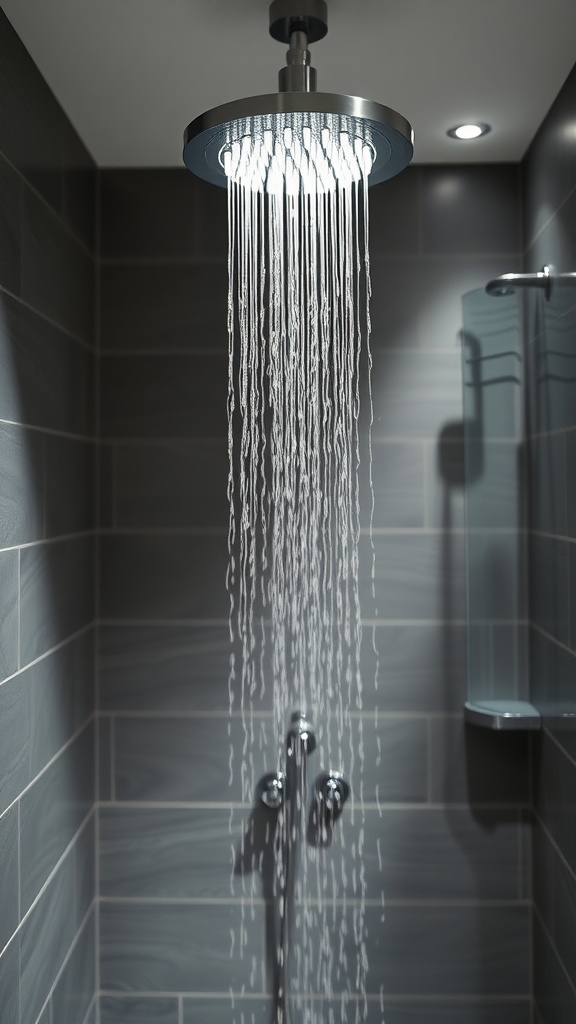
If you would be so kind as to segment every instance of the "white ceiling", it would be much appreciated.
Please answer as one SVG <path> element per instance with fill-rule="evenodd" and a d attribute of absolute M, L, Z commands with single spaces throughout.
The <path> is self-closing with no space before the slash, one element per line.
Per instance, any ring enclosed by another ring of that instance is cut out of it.
<path fill-rule="evenodd" d="M 311 48 L 321 90 L 366 96 L 399 110 L 413 124 L 416 137 L 415 159 L 419 162 L 520 160 L 576 59 L 576 0 L 329 0 L 329 35 Z M 100 166 L 169 166 L 181 163 L 181 137 L 186 124 L 206 109 L 232 99 L 276 90 L 276 72 L 284 62 L 285 47 L 268 37 L 268 0 L 0 0 L 1 6 Z M 492 134 L 464 144 L 445 137 L 446 129 L 468 119 L 490 122 Z"/>

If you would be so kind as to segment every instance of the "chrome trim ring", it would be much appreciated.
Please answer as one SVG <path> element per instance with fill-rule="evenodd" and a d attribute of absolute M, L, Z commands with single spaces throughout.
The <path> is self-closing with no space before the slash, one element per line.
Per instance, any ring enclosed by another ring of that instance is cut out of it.
<path fill-rule="evenodd" d="M 359 97 L 317 92 L 285 92 L 247 98 L 233 101 L 211 109 L 193 120 L 185 130 L 183 159 L 186 166 L 196 175 L 214 184 L 226 187 L 227 179 L 219 160 L 220 149 L 227 141 L 226 133 L 229 125 L 240 119 L 261 115 L 272 115 L 282 113 L 323 113 L 340 115 L 362 120 L 370 130 L 372 142 L 375 148 L 375 159 L 368 181 L 371 186 L 394 176 L 409 164 L 413 155 L 413 131 L 408 121 L 394 110 L 376 102 Z"/>

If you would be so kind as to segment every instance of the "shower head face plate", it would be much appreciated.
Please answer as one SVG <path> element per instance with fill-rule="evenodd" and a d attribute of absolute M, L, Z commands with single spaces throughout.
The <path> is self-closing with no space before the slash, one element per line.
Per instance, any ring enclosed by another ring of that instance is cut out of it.
<path fill-rule="evenodd" d="M 293 129 L 296 124 L 307 127 L 313 122 L 324 122 L 326 127 L 347 135 L 361 165 L 371 160 L 367 183 L 371 186 L 394 176 L 408 165 L 413 156 L 413 133 L 410 125 L 400 114 L 376 102 L 356 97 L 325 93 L 295 93 L 289 92 L 248 98 L 222 105 L 201 115 L 189 125 L 184 134 L 184 163 L 196 175 L 214 184 L 226 187 L 231 163 L 226 154 L 234 142 L 261 133 L 263 124 L 278 138 L 287 127 Z M 359 143 L 364 152 L 360 156 Z M 321 174 L 317 180 L 326 180 Z"/>

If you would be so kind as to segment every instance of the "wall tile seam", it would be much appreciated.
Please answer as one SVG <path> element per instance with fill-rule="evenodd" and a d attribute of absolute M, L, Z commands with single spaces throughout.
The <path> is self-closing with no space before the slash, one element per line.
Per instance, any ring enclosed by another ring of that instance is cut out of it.
<path fill-rule="evenodd" d="M 156 434 L 146 435 L 114 435 L 103 435 L 99 442 L 103 445 L 128 446 L 140 446 L 152 444 L 171 445 L 182 445 L 189 444 L 224 447 L 227 443 L 225 435 L 209 435 L 205 437 L 196 435 L 161 435 Z M 400 444 L 423 444 L 431 442 L 430 435 L 390 435 L 380 434 L 372 437 L 373 446 L 391 443 Z M 454 442 L 457 446 L 460 442 Z"/>
<path fill-rule="evenodd" d="M 132 991 L 113 989 L 101 989 L 96 993 L 98 997 L 127 1000 L 168 998 L 189 1000 L 191 1004 L 200 999 L 220 1000 L 233 998 L 240 1003 L 244 1001 L 268 1001 L 271 993 L 238 991 L 228 989 L 223 991 L 173 990 L 144 990 Z M 416 994 L 411 992 L 404 994 L 392 994 L 384 996 L 386 1005 L 392 1005 L 402 1002 L 412 1004 L 435 1002 L 443 1004 L 449 1002 L 455 1005 L 469 1003 L 471 994 L 438 993 Z M 515 994 L 504 993 L 498 994 L 473 993 L 474 1000 L 484 1006 L 505 1003 L 529 1002 L 531 997 L 525 993 Z M 370 992 L 350 997 L 351 1002 L 361 1002 L 366 998 L 369 1002 L 380 1003 L 383 995 L 379 992 Z M 309 997 L 314 1001 L 326 1000 L 325 996 L 312 992 Z M 332 1001 L 340 1003 L 340 998 L 337 994 Z"/>
<path fill-rule="evenodd" d="M 530 251 L 543 232 L 548 228 L 555 218 L 559 217 L 560 213 L 571 198 L 576 195 L 576 185 L 574 185 L 559 204 L 552 212 L 548 218 L 538 230 L 527 242 L 524 249 L 524 255 L 526 259 Z M 526 172 L 524 168 L 523 179 L 525 180 Z M 526 162 L 527 158 L 525 157 L 523 163 L 526 167 Z"/>
<path fill-rule="evenodd" d="M 416 248 L 410 251 L 398 252 L 392 249 L 380 249 L 370 245 L 370 262 L 381 260 L 405 264 L 416 261 L 426 261 L 440 265 L 457 260 L 466 263 L 503 259 L 521 259 L 525 252 L 523 248 L 515 249 L 466 251 L 452 250 L 445 252 Z M 191 257 L 177 257 L 155 256 L 141 257 L 129 255 L 127 256 L 107 256 L 95 257 L 102 269 L 118 267 L 153 267 L 157 266 L 196 267 L 216 267 L 227 270 L 227 256 L 213 257 L 200 255 Z"/>
<path fill-rule="evenodd" d="M 103 347 L 98 351 L 102 357 L 108 359 L 132 359 L 167 357 L 182 358 L 212 357 L 222 361 L 228 361 L 228 351 L 225 345 L 197 346 L 188 345 L 175 347 L 163 346 L 130 347 L 126 348 L 115 345 L 111 347 Z M 371 347 L 372 355 L 383 354 L 419 357 L 424 355 L 428 358 L 454 356 L 459 362 L 461 358 L 461 348 L 457 343 L 448 346 L 406 345 L 387 345 L 374 342 L 375 334 L 371 334 Z M 510 437 L 501 439 L 509 441 Z M 451 443 L 462 443 L 458 441 Z"/>
<path fill-rule="evenodd" d="M 97 712 L 98 716 L 110 719 L 147 720 L 159 721 L 190 720 L 226 721 L 231 720 L 243 722 L 249 719 L 272 722 L 276 720 L 274 711 L 246 710 L 236 710 L 231 712 L 224 708 L 218 708 L 205 710 L 185 709 L 181 710 L 147 709 L 100 708 Z M 378 725 L 385 723 L 412 721 L 413 722 L 459 720 L 462 716 L 462 711 L 425 711 L 395 710 L 387 711 L 381 708 L 361 711 L 344 708 L 342 712 L 348 720 L 368 722 Z M 339 712 L 325 714 L 325 721 L 339 721 Z"/>
<path fill-rule="evenodd" d="M 60 543 L 67 543 L 74 540 L 93 538 L 97 536 L 97 528 L 94 527 L 89 529 L 68 534 L 61 534 L 53 536 L 40 538 L 35 540 L 0 548 L 0 553 L 4 553 L 12 551 L 16 551 L 20 552 L 26 550 L 41 548 L 54 545 Z"/>
<path fill-rule="evenodd" d="M 162 618 L 132 617 L 120 616 L 113 618 L 102 616 L 96 620 L 98 625 L 109 628 L 116 627 L 163 627 L 172 626 L 195 627 L 229 627 L 229 619 L 212 617 L 200 618 L 193 617 L 187 618 L 178 617 Z M 421 619 L 363 618 L 361 622 L 362 627 L 383 626 L 427 626 L 436 627 L 455 626 L 461 628 L 467 626 L 468 620 L 464 618 L 444 619 Z M 504 625 L 523 625 L 528 624 L 525 620 L 513 619 L 503 619 L 497 621 Z M 480 624 L 493 624 L 494 620 L 475 620 Z M 269 624 L 265 620 L 264 625 Z"/>
<path fill-rule="evenodd" d="M 530 620 L 525 624 L 527 625 L 549 642 L 565 652 L 574 656 L 576 656 L 576 652 L 570 647 L 559 640 L 534 621 Z"/>
<path fill-rule="evenodd" d="M 47 437 L 52 436 L 65 439 L 94 445 L 96 447 L 98 443 L 98 439 L 91 435 L 76 434 L 44 426 L 6 419 L 0 417 L 0 425 L 11 426 L 41 434 Z"/>
<path fill-rule="evenodd" d="M 96 259 L 95 250 L 91 250 L 82 237 L 76 233 L 73 227 L 63 216 L 36 188 L 26 177 L 22 171 L 7 157 L 4 151 L 0 150 L 0 156 L 18 178 L 28 192 L 41 202 L 45 209 L 49 211 L 59 222 L 73 241 L 83 250 L 86 255 L 93 259 Z M 60 172 L 68 170 L 65 164 L 60 166 Z M 93 173 L 96 173 L 97 167 L 93 160 Z M 23 207 L 24 194 L 21 197 L 21 204 Z M 62 109 L 54 97 L 55 104 Z M 75 135 L 76 133 L 70 121 L 69 122 Z"/>
<path fill-rule="evenodd" d="M 402 536 L 411 537 L 428 536 L 432 537 L 455 536 L 464 536 L 467 532 L 483 536 L 494 534 L 500 537 L 507 535 L 516 536 L 527 531 L 516 528 L 473 528 L 468 531 L 463 527 L 456 526 L 448 529 L 443 527 L 423 526 L 414 527 L 362 527 L 359 532 L 359 537 L 395 537 Z M 97 531 L 101 537 L 118 536 L 151 536 L 202 537 L 207 536 L 228 537 L 230 529 L 226 526 L 207 527 L 201 526 L 184 527 L 178 526 L 113 526 L 111 527 L 102 527 Z M 28 542 L 30 543 L 13 546 L 21 548 L 34 545 L 39 542 Z M 63 540 L 78 534 L 70 535 L 62 535 Z M 96 531 L 83 531 L 82 535 Z M 45 538 L 42 540 L 51 540 L 54 538 Z M 8 548 L 0 550 L 12 550 Z"/>
<path fill-rule="evenodd" d="M 0 680 L 0 688 L 6 683 L 10 682 L 29 669 L 53 654 L 67 645 L 72 643 L 77 639 L 95 627 L 95 621 L 91 621 L 74 633 L 70 635 L 32 661 L 23 666 L 16 672 Z"/>
<path fill-rule="evenodd" d="M 532 441 L 547 440 L 554 437 L 568 437 L 572 434 L 576 433 L 576 425 L 569 427 L 557 427 L 552 430 L 544 430 L 539 432 L 527 433 L 526 439 Z"/>
<path fill-rule="evenodd" d="M 538 922 L 561 970 L 575 998 L 576 998 L 576 978 L 572 978 L 566 966 L 563 961 L 552 937 L 542 917 L 536 904 L 534 904 L 533 911 L 534 917 Z"/>
<path fill-rule="evenodd" d="M 86 351 L 93 355 L 97 355 L 97 349 L 85 339 L 71 331 L 64 325 L 50 317 L 44 312 L 36 307 L 27 302 L 20 296 L 14 293 L 1 284 L 0 286 L 0 295 L 5 295 L 16 302 L 24 308 L 32 312 L 46 323 L 57 330 L 61 334 L 73 341 Z"/>
<path fill-rule="evenodd" d="M 68 749 L 95 721 L 96 716 L 93 712 L 90 717 L 81 724 L 81 725 L 59 750 L 52 757 L 36 775 L 21 791 L 18 795 L 4 810 L 0 816 L 0 820 L 12 809 L 17 802 L 21 800 L 38 781 Z M 94 801 L 89 812 L 94 813 L 96 805 Z M 86 822 L 83 822 L 82 828 Z"/>
<path fill-rule="evenodd" d="M 204 347 L 185 345 L 178 347 L 161 346 L 131 347 L 126 348 L 116 345 L 108 347 L 104 343 L 98 353 L 104 357 L 137 357 L 142 358 L 151 356 L 179 357 L 183 356 L 198 357 L 213 356 L 223 358 L 228 358 L 228 351 L 224 345 Z M 382 345 L 374 341 L 375 335 L 373 333 L 371 344 L 372 355 L 383 354 L 440 356 L 449 356 L 456 355 L 459 360 L 461 356 L 460 347 L 456 344 L 449 346 L 429 346 L 424 344 L 404 345 Z M 445 444 L 460 443 L 460 441 L 447 438 Z M 490 438 L 491 443 L 499 439 Z"/>
<path fill-rule="evenodd" d="M 156 256 L 140 257 L 131 255 L 111 257 L 109 256 L 95 257 L 101 269 L 120 267 L 208 267 L 213 267 L 227 270 L 228 266 L 227 257 L 194 256 L 190 257 L 176 257 Z"/>
<path fill-rule="evenodd" d="M 170 907 L 174 906 L 199 907 L 240 907 L 244 906 L 265 907 L 274 906 L 277 901 L 248 895 L 244 897 L 139 897 L 99 895 L 100 906 L 155 906 Z M 406 909 L 429 908 L 441 909 L 464 908 L 490 908 L 501 909 L 532 908 L 531 899 L 441 899 L 417 900 L 385 898 L 385 908 Z M 382 909 L 382 899 L 356 898 L 350 897 L 335 899 L 310 899 L 306 901 L 295 900 L 295 906 L 307 906 L 333 908 L 349 908 L 365 907 L 373 909 Z"/>
<path fill-rule="evenodd" d="M 8 941 L 0 951 L 0 958 L 4 955 L 6 951 L 17 936 L 19 936 L 24 926 L 45 893 L 61 867 L 68 856 L 74 857 L 76 847 L 82 833 L 87 827 L 95 811 L 93 806 L 89 812 L 61 855 L 52 870 L 35 897 L 31 905 L 20 920 L 18 925 L 10 937 Z M 76 937 L 84 924 L 95 904 L 96 897 L 94 897 L 78 931 L 77 930 Z"/>
<path fill-rule="evenodd" d="M 377 813 L 382 817 L 386 812 L 409 811 L 415 813 L 439 811 L 443 812 L 452 811 L 512 812 L 529 811 L 533 810 L 528 800 L 515 802 L 509 801 L 497 803 L 476 801 L 471 803 L 462 801 L 446 802 L 399 801 L 395 802 L 389 801 L 366 801 L 362 804 L 357 804 L 354 809 L 371 813 Z M 244 811 L 254 810 L 254 802 L 228 801 L 207 801 L 135 800 L 131 799 L 112 801 L 99 800 L 95 804 L 96 811 L 116 809 L 118 813 L 128 810 L 148 811 L 197 810 L 203 811 L 212 810 L 228 813 L 235 810 Z"/>
<path fill-rule="evenodd" d="M 536 808 L 534 807 L 532 811 L 536 823 L 542 831 L 548 843 L 560 861 L 564 869 L 569 875 L 576 885 L 576 872 L 567 860 L 563 852 Z"/>
<path fill-rule="evenodd" d="M 49 993 L 44 1002 L 37 1020 L 40 1020 L 46 1008 L 50 1002 L 53 996 L 58 983 L 68 963 L 71 958 L 78 943 L 82 933 L 86 927 L 95 908 L 95 901 L 93 901 L 85 915 L 76 932 L 64 960 L 59 969 L 50 989 Z M 84 1019 L 85 1020 L 89 1019 L 89 1013 L 88 1011 Z M 58 1022 L 58 1024 L 68 1024 L 68 1022 Z M 91 1003 L 94 1001 L 95 995 L 93 995 Z"/>
<path fill-rule="evenodd" d="M 95 1015 L 96 1015 L 97 1010 L 98 992 L 99 991 L 95 990 L 85 1015 L 83 1019 L 79 1024 L 88 1024 L 92 1018 L 93 1010 Z"/>
<path fill-rule="evenodd" d="M 561 533 L 552 533 L 532 528 L 531 528 L 527 531 L 532 537 L 554 540 L 559 540 L 570 545 L 576 544 L 576 537 Z"/>
<path fill-rule="evenodd" d="M 569 754 L 556 735 L 550 730 L 546 724 L 546 720 L 545 717 L 542 726 L 543 732 L 552 745 L 556 747 L 558 753 L 563 755 L 563 756 L 571 767 L 572 768 L 576 769 L 576 759 Z"/>

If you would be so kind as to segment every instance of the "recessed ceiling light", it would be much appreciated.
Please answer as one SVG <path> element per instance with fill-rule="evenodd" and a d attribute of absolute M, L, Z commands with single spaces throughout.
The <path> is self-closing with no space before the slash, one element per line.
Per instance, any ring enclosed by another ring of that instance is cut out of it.
<path fill-rule="evenodd" d="M 474 139 L 488 133 L 491 129 L 489 125 L 485 123 L 478 122 L 478 123 L 463 124 L 447 130 L 447 135 L 453 138 L 464 140 Z"/>

